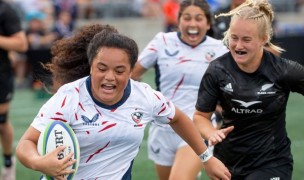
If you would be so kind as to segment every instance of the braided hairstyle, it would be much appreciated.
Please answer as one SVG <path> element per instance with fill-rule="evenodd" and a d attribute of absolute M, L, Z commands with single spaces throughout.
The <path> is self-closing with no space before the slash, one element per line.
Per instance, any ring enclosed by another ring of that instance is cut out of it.
<path fill-rule="evenodd" d="M 275 51 L 280 53 L 284 51 L 285 50 L 280 47 L 275 45 L 270 42 L 272 38 L 273 34 L 272 23 L 274 19 L 274 13 L 272 9 L 271 4 L 267 1 L 269 0 L 246 0 L 245 2 L 236 8 L 227 13 L 222 13 L 218 15 L 215 16 L 215 18 L 222 16 L 231 16 L 232 20 L 231 21 L 236 18 L 239 18 L 251 20 L 257 23 L 258 23 L 259 28 L 261 37 L 262 36 L 267 36 L 267 40 L 265 45 L 274 50 Z M 228 48 L 228 40 L 230 36 L 230 27 L 224 34 L 223 42 Z"/>

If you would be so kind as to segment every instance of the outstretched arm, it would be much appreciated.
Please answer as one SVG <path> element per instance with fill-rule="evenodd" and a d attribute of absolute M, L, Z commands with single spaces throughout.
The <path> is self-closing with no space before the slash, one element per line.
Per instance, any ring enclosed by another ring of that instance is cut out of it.
<path fill-rule="evenodd" d="M 176 109 L 176 113 L 174 118 L 170 124 L 171 126 L 177 134 L 183 138 L 192 148 L 201 159 L 204 164 L 206 172 L 209 177 L 213 179 L 218 179 L 227 180 L 231 178 L 231 175 L 229 171 L 221 161 L 220 161 L 216 158 L 212 156 L 199 133 L 194 124 L 189 118 L 189 117 L 182 112 L 177 108 Z"/>
<path fill-rule="evenodd" d="M 222 142 L 222 140 L 226 138 L 226 137 L 234 128 L 234 126 L 232 126 L 222 129 L 215 129 L 210 120 L 213 113 L 211 112 L 207 113 L 198 111 L 196 111 L 194 115 L 194 122 L 199 131 L 203 137 L 204 139 L 208 140 L 208 144 L 212 146 L 212 145 L 216 145 L 217 143 Z"/>

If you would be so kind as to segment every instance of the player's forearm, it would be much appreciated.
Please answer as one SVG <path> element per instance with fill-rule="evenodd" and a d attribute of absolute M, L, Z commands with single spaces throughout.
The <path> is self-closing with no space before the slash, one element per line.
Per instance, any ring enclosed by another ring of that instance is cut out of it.
<path fill-rule="evenodd" d="M 17 146 L 16 151 L 16 155 L 20 162 L 26 167 L 34 170 L 38 170 L 36 165 L 38 160 L 36 160 L 40 158 L 40 157 L 36 149 L 37 149 L 36 145 L 32 142 L 29 140 L 20 140 Z"/>
<path fill-rule="evenodd" d="M 207 147 L 204 143 L 202 138 L 199 133 L 194 124 L 186 115 L 177 110 L 178 115 L 179 113 L 182 114 L 177 116 L 179 117 L 177 120 L 170 124 L 173 129 L 181 138 L 185 140 L 198 155 L 202 154 L 207 148 Z"/>
<path fill-rule="evenodd" d="M 9 51 L 13 51 L 24 52 L 28 49 L 28 45 L 25 34 L 24 32 L 19 32 L 9 37 L 1 36 L 0 37 L 0 48 Z"/>
<path fill-rule="evenodd" d="M 214 133 L 216 130 L 213 126 L 210 119 L 211 119 L 212 113 L 203 113 L 196 111 L 193 118 L 193 121 L 196 127 L 202 136 L 205 140 L 208 140 L 210 135 Z"/>

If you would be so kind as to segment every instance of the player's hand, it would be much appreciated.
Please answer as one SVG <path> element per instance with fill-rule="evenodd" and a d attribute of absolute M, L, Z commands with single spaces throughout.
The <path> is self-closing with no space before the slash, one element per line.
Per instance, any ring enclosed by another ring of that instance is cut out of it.
<path fill-rule="evenodd" d="M 75 163 L 77 162 L 75 161 L 77 160 L 73 159 L 73 154 L 72 152 L 68 154 L 69 155 L 65 157 L 62 159 L 58 159 L 58 154 L 62 152 L 66 147 L 64 146 L 59 146 L 53 151 L 48 153 L 44 156 L 42 156 L 41 161 L 37 163 L 41 163 L 39 170 L 41 172 L 47 175 L 54 177 L 59 180 L 64 179 L 63 175 L 67 175 L 72 173 L 75 171 L 72 169 L 66 169 L 70 166 Z"/>
<path fill-rule="evenodd" d="M 209 146 L 213 146 L 220 142 L 222 142 L 222 140 L 226 138 L 226 137 L 234 128 L 234 126 L 231 126 L 226 128 L 218 130 L 217 130 L 210 136 L 208 140 L 208 144 Z"/>
<path fill-rule="evenodd" d="M 229 180 L 231 179 L 231 175 L 228 169 L 227 168 L 221 161 L 214 157 L 211 157 L 208 161 L 204 163 L 205 170 L 208 177 L 213 180 Z"/>

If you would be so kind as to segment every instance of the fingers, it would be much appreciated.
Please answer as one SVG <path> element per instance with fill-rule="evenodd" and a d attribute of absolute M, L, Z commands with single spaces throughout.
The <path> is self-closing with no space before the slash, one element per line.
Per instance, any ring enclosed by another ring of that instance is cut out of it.
<path fill-rule="evenodd" d="M 227 136 L 234 128 L 234 126 L 229 126 L 229 127 L 222 129 L 224 134 Z"/>
<path fill-rule="evenodd" d="M 234 128 L 234 126 L 232 126 L 222 129 L 218 130 L 210 137 L 208 141 L 209 145 L 215 145 L 220 142 L 222 142 L 222 140 L 226 138 L 226 137 Z"/>

